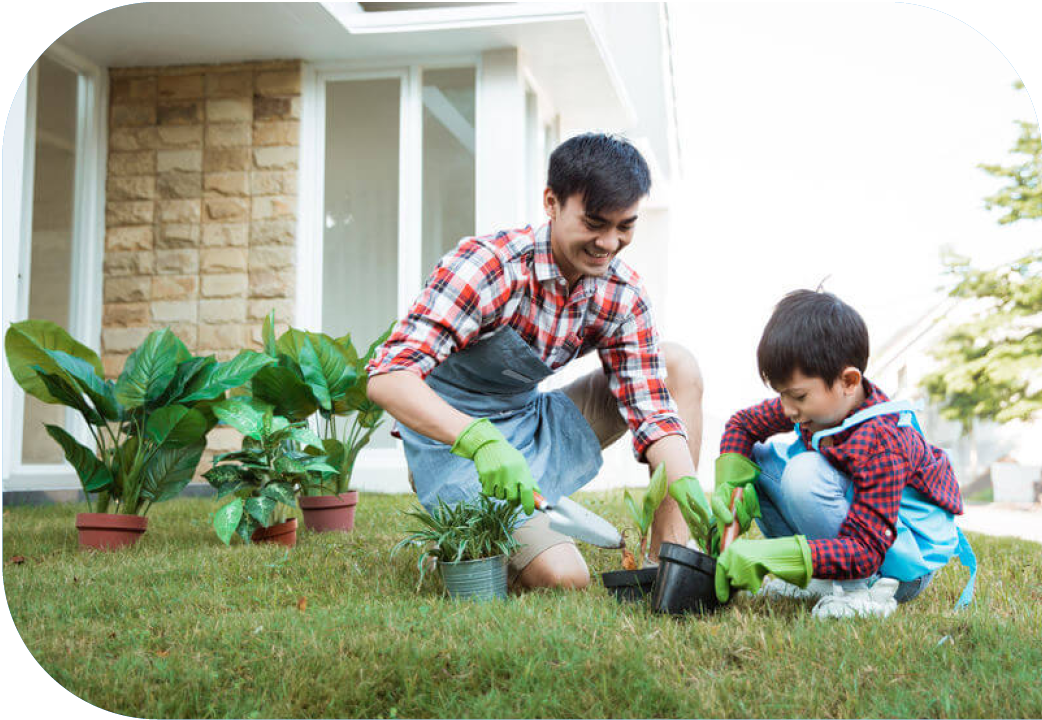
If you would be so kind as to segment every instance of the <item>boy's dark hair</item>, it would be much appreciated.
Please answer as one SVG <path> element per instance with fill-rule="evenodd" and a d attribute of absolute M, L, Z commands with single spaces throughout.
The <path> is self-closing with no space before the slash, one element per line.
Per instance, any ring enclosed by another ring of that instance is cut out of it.
<path fill-rule="evenodd" d="M 599 214 L 603 211 L 614 211 L 628 207 L 649 193 L 651 183 L 648 165 L 638 150 L 626 140 L 617 136 L 599 133 L 586 133 L 571 138 L 560 144 L 550 156 L 547 184 L 563 206 L 573 195 L 581 195 L 586 214 Z"/>
<path fill-rule="evenodd" d="M 852 366 L 864 373 L 869 355 L 869 336 L 865 322 L 855 310 L 831 293 L 806 290 L 797 290 L 786 295 L 777 305 L 763 332 L 757 351 L 758 369 L 764 381 L 773 386 L 787 382 L 797 370 L 807 377 L 819 377 L 829 385 L 839 379 L 844 368 Z"/>

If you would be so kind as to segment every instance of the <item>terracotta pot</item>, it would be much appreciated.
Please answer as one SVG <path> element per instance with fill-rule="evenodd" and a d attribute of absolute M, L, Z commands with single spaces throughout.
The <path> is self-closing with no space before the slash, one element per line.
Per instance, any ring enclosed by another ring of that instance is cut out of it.
<path fill-rule="evenodd" d="M 110 550 L 134 545 L 147 528 L 148 518 L 143 516 L 111 513 L 79 513 L 76 517 L 76 525 L 79 536 L 79 543 L 81 547 L 103 550 Z"/>
<path fill-rule="evenodd" d="M 259 543 L 276 543 L 291 547 L 295 546 L 296 542 L 297 518 L 292 518 L 284 522 L 273 525 L 267 528 L 259 528 L 252 533 L 251 538 L 252 542 Z"/>
<path fill-rule="evenodd" d="M 358 502 L 358 491 L 348 491 L 338 495 L 314 496 L 300 496 L 297 501 L 303 513 L 305 526 L 311 530 L 319 532 L 328 531 L 337 531 L 348 532 L 352 530 L 354 525 L 355 506 Z"/>

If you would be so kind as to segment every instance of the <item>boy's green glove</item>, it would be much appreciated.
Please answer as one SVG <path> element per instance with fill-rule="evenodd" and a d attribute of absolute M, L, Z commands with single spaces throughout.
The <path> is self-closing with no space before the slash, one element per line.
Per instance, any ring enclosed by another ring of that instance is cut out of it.
<path fill-rule="evenodd" d="M 674 481 L 669 487 L 669 494 L 678 504 L 679 508 L 692 536 L 706 552 L 714 555 L 718 554 L 719 540 L 719 532 L 714 518 L 709 508 L 709 503 L 697 478 L 690 476 L 685 476 Z"/>
<path fill-rule="evenodd" d="M 740 453 L 722 453 L 715 462 L 715 489 L 712 497 L 711 506 L 721 534 L 726 526 L 732 523 L 736 514 L 742 534 L 747 531 L 754 518 L 760 517 L 760 509 L 754 485 L 756 479 L 760 473 L 759 467 L 751 460 Z M 743 487 L 743 498 L 736 506 L 734 515 L 730 512 L 731 494 L 736 487 Z"/>
<path fill-rule="evenodd" d="M 731 588 L 748 590 L 754 593 L 759 590 L 763 577 L 768 573 L 802 588 L 807 585 L 812 575 L 812 555 L 805 536 L 798 535 L 788 537 L 765 539 L 751 539 L 741 538 L 729 544 L 717 559 L 715 582 L 716 594 L 719 602 L 726 602 L 730 595 Z"/>
<path fill-rule="evenodd" d="M 527 515 L 534 512 L 534 491 L 541 491 L 533 479 L 527 462 L 521 453 L 509 443 L 500 431 L 486 417 L 471 422 L 459 435 L 451 448 L 452 454 L 472 460 L 475 464 L 482 487 L 483 494 L 513 503 L 520 503 Z"/>

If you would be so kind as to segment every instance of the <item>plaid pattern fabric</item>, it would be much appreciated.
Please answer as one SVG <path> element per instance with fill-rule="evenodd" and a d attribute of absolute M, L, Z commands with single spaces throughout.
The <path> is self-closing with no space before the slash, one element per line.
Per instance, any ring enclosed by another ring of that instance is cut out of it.
<path fill-rule="evenodd" d="M 615 257 L 603 277 L 583 276 L 572 291 L 552 257 L 549 224 L 535 230 L 531 227 L 481 237 L 465 238 L 439 261 L 413 305 L 367 366 L 370 376 L 403 369 L 425 377 L 449 355 L 504 324 L 513 328 L 553 371 L 579 356 L 597 350 L 615 397 L 633 435 L 633 450 L 639 461 L 652 443 L 668 435 L 687 435 L 665 383 L 665 365 L 647 297 L 638 275 Z"/>
<path fill-rule="evenodd" d="M 850 510 L 835 539 L 808 540 L 811 549 L 815 577 L 845 579 L 869 577 L 879 568 L 887 551 L 896 538 L 895 526 L 902 493 L 906 485 L 913 487 L 942 508 L 954 514 L 961 514 L 963 510 L 961 494 L 947 455 L 927 442 L 913 427 L 897 427 L 899 415 L 889 414 L 868 420 L 832 437 L 833 446 L 820 448 L 820 452 L 832 465 L 852 479 L 854 493 Z M 795 425 L 785 417 L 780 399 L 775 398 L 734 414 L 728 421 L 721 444 L 721 452 L 737 452 L 751 458 L 753 445 L 775 434 L 793 431 Z M 889 400 L 882 390 L 865 380 L 866 400 L 855 412 Z M 811 447 L 811 434 L 801 427 L 801 436 L 807 448 Z"/>

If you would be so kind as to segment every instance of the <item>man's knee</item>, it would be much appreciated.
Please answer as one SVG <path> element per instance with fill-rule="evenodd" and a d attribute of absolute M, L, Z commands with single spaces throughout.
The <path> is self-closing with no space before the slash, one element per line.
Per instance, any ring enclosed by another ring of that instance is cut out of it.
<path fill-rule="evenodd" d="M 661 347 L 667 370 L 667 377 L 666 384 L 671 394 L 689 394 L 701 401 L 704 389 L 703 377 L 698 363 L 693 354 L 681 345 L 673 342 L 662 342 Z"/>
<path fill-rule="evenodd" d="M 583 558 L 574 545 L 562 544 L 550 548 L 536 557 L 522 570 L 517 579 L 517 584 L 527 588 L 585 589 L 590 585 L 591 579 L 589 571 Z"/>

